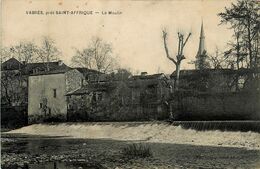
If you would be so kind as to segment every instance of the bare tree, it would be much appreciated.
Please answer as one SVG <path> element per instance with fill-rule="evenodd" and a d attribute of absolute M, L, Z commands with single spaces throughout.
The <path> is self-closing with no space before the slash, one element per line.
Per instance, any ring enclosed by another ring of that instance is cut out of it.
<path fill-rule="evenodd" d="M 238 0 L 236 4 L 232 3 L 230 8 L 225 8 L 224 12 L 218 14 L 221 18 L 221 24 L 225 24 L 229 23 L 231 25 L 231 29 L 239 30 L 241 38 L 246 42 L 244 46 L 248 52 L 249 62 L 249 66 L 250 68 L 254 68 L 256 66 L 257 62 L 258 56 L 257 57 L 258 52 L 254 52 L 254 47 L 255 43 L 258 47 L 257 48 L 258 50 L 259 46 L 258 42 L 259 36 L 259 28 L 260 24 L 259 15 L 259 6 L 257 1 L 251 0 Z"/>
<path fill-rule="evenodd" d="M 36 62 L 37 60 L 37 51 L 38 47 L 32 42 L 21 42 L 17 45 L 10 45 L 12 46 L 2 48 L 1 53 L 1 61 L 3 62 L 11 58 L 15 58 L 19 61 L 21 61 L 25 63 L 25 64 L 28 63 Z"/>
<path fill-rule="evenodd" d="M 25 77 L 23 76 L 21 76 L 21 72 L 16 70 L 12 71 L 2 71 L 1 74 L 1 100 L 2 104 L 6 104 L 10 105 L 15 104 L 20 104 L 25 103 L 26 97 L 26 81 L 27 81 Z"/>
<path fill-rule="evenodd" d="M 167 44 L 167 39 L 168 35 L 165 29 L 161 32 L 163 33 L 163 38 L 164 46 L 166 54 L 166 57 L 174 63 L 176 67 L 176 75 L 177 73 L 176 80 L 175 89 L 178 90 L 179 82 L 180 69 L 181 63 L 182 60 L 185 59 L 184 54 L 183 55 L 184 48 L 191 35 L 191 33 L 189 33 L 185 40 L 184 36 L 185 35 L 179 32 L 178 33 L 178 52 L 176 56 L 176 58 L 174 58 L 171 56 L 170 56 Z"/>
<path fill-rule="evenodd" d="M 75 53 L 71 60 L 73 65 L 76 66 L 83 67 L 87 68 L 92 69 L 92 57 L 91 59 L 92 54 L 92 50 L 90 49 L 84 49 L 81 51 L 77 49 L 75 49 Z"/>
<path fill-rule="evenodd" d="M 227 60 L 230 59 L 225 56 L 225 52 L 221 52 L 218 47 L 216 47 L 215 52 L 215 54 L 209 54 L 208 57 L 208 61 L 210 65 L 211 68 L 216 69 L 223 69 L 228 67 L 233 64 L 233 60 Z"/>
<path fill-rule="evenodd" d="M 234 33 L 233 38 L 234 36 L 234 42 L 232 41 L 228 43 L 228 44 L 230 48 L 226 51 L 224 52 L 224 56 L 225 56 L 227 60 L 232 61 L 234 62 L 232 64 L 236 65 L 236 69 L 240 69 L 240 68 L 245 66 L 248 67 L 250 66 L 249 63 L 246 62 L 246 58 L 248 54 L 245 47 L 246 45 L 242 38 L 243 31 L 242 33 L 241 30 L 234 29 Z"/>
<path fill-rule="evenodd" d="M 48 62 L 56 61 L 60 58 L 59 57 L 61 54 L 60 50 L 56 47 L 55 41 L 49 37 L 44 36 L 41 45 L 39 46 L 37 51 L 38 57 L 38 61 L 41 62 L 45 63 L 47 70 L 49 70 L 49 66 Z"/>
<path fill-rule="evenodd" d="M 23 56 L 23 58 L 19 59 L 25 62 L 26 63 L 30 63 L 37 62 L 37 48 L 38 48 L 34 43 L 30 42 L 26 43 L 23 46 L 22 52 Z"/>
<path fill-rule="evenodd" d="M 48 37 L 43 37 L 43 39 L 41 45 L 40 47 L 39 45 L 38 54 L 39 60 L 42 62 L 47 62 L 54 61 L 58 60 L 58 57 L 61 53 L 58 48 L 57 48 L 54 40 Z"/>
<path fill-rule="evenodd" d="M 10 51 L 10 48 L 6 47 L 2 47 L 1 50 L 1 61 L 0 59 L 1 63 L 1 64 L 7 60 L 11 58 L 12 58 Z"/>
<path fill-rule="evenodd" d="M 113 71 L 113 70 L 117 64 L 115 59 L 112 54 L 113 53 L 112 46 L 111 44 L 105 42 L 104 43 L 102 39 L 98 37 L 94 37 L 88 47 L 82 50 L 80 50 L 76 49 L 75 55 L 72 58 L 72 65 L 75 66 L 85 67 L 91 69 L 97 70 L 101 72 L 106 73 Z"/>
<path fill-rule="evenodd" d="M 24 76 L 21 70 L 23 66 L 20 66 L 18 70 L 7 70 L 9 71 L 2 70 L 1 73 L 1 100 L 3 104 L 11 105 L 15 104 L 18 105 L 22 104 L 26 102 L 27 94 L 26 96 L 27 91 L 26 88 L 27 84 L 27 80 L 26 76 Z M 5 61 L 11 58 L 16 58 L 16 59 L 24 64 L 35 62 L 37 61 L 37 47 L 34 43 L 30 42 L 21 42 L 17 45 L 13 45 L 9 47 L 2 48 L 1 55 L 1 62 Z"/>

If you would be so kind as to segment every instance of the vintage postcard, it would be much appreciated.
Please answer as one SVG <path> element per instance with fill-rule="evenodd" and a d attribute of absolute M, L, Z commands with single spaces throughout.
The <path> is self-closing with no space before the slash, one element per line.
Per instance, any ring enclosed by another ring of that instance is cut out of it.
<path fill-rule="evenodd" d="M 1 156 L 1 169 L 164 169 L 204 169 L 208 168 L 249 169 L 260 169 L 260 74 L 259 31 L 260 21 L 258 0 L 120 0 L 1 0 Z"/>

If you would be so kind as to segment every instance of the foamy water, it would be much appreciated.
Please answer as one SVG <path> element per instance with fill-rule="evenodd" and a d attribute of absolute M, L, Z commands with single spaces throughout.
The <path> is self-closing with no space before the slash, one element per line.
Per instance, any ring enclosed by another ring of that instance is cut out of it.
<path fill-rule="evenodd" d="M 200 145 L 226 146 L 233 147 L 244 147 L 250 149 L 260 149 L 260 133 L 252 132 L 241 132 L 225 131 L 225 132 L 216 130 L 214 131 L 198 131 L 191 129 L 184 129 L 179 126 L 174 126 L 167 123 L 162 122 L 158 123 L 154 122 L 140 123 L 133 122 L 133 123 L 120 122 L 114 123 L 63 123 L 51 125 L 49 124 L 36 124 L 25 127 L 7 132 L 8 133 L 20 133 L 36 135 L 57 136 L 66 136 L 76 138 L 101 139 L 128 140 L 132 140 L 148 142 L 165 143 L 187 144 Z"/>

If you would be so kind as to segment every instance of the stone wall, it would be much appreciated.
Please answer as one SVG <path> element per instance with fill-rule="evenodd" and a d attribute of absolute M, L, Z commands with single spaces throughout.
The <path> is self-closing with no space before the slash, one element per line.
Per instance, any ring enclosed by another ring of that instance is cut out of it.
<path fill-rule="evenodd" d="M 174 115 L 177 120 L 260 120 L 260 95 L 259 91 L 257 92 L 239 92 L 217 93 L 186 93 L 180 92 L 175 94 L 171 103 L 173 107 L 173 111 Z"/>
<path fill-rule="evenodd" d="M 81 87 L 84 80 L 84 77 L 78 70 L 74 69 L 69 71 L 68 70 L 65 74 L 66 84 L 66 91 L 67 93 L 75 90 Z"/>

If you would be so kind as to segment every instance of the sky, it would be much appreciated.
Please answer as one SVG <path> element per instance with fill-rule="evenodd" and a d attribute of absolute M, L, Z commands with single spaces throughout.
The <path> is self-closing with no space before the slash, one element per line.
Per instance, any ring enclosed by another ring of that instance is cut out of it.
<path fill-rule="evenodd" d="M 214 54 L 217 46 L 221 50 L 225 50 L 227 42 L 231 40 L 232 31 L 229 30 L 227 25 L 219 25 L 221 19 L 216 15 L 220 12 L 224 11 L 225 6 L 230 6 L 232 0 L 163 0 L 159 1 L 151 0 L 139 0 L 133 1 L 127 0 L 123 1 L 115 0 L 114 1 L 94 0 L 89 1 L 77 0 L 73 1 L 67 0 L 2 0 L 1 30 L 1 41 L 3 46 L 15 45 L 21 41 L 32 41 L 38 44 L 43 36 L 48 36 L 55 40 L 57 46 L 62 52 L 61 58 L 66 64 L 70 65 L 70 60 L 76 50 L 73 48 L 81 49 L 87 47 L 93 36 L 101 37 L 104 41 L 112 44 L 113 48 L 113 53 L 118 59 L 121 67 L 128 68 L 133 72 L 148 72 L 149 74 L 161 72 L 168 74 L 172 73 L 175 69 L 174 64 L 166 58 L 162 38 L 162 29 L 166 29 L 169 33 L 168 46 L 172 56 L 175 56 L 177 49 L 177 32 L 179 31 L 185 34 L 192 33 L 191 37 L 186 46 L 184 52 L 186 58 L 182 64 L 181 69 L 193 69 L 194 65 L 189 63 L 194 60 L 198 49 L 200 28 L 203 19 L 204 26 L 206 49 L 209 54 Z M 93 15 L 69 14 L 57 14 L 56 11 L 65 11 L 93 11 Z M 26 14 L 27 11 L 43 11 L 43 15 L 38 15 Z M 110 15 L 101 13 L 111 11 L 122 13 Z M 53 12 L 55 13 L 46 15 L 46 12 Z"/>

